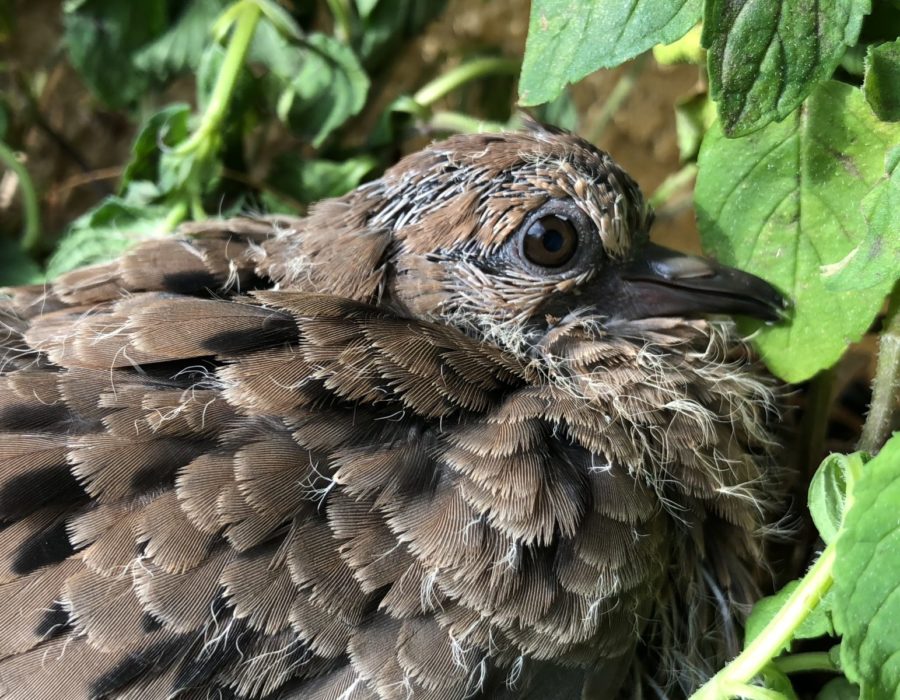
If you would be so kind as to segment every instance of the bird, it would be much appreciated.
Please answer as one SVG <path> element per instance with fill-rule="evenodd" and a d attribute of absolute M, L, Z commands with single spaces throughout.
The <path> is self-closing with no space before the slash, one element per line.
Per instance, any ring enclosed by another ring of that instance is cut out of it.
<path fill-rule="evenodd" d="M 142 241 L 116 259 L 70 272 L 47 284 L 7 288 L 0 300 L 0 697 L 5 700 L 210 698 L 290 700 L 683 697 L 739 648 L 740 621 L 765 575 L 766 529 L 784 494 L 777 456 L 778 387 L 735 329 L 734 314 L 778 323 L 787 304 L 775 287 L 751 274 L 649 242 L 653 214 L 635 181 L 607 154 L 570 132 L 530 121 L 519 131 L 450 136 L 400 160 L 379 178 L 312 207 L 306 216 L 258 215 L 183 224 L 174 235 Z"/>

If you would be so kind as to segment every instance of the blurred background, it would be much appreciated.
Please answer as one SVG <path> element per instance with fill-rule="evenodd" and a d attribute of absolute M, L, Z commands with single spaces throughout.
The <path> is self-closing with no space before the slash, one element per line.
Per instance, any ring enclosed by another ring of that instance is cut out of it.
<path fill-rule="evenodd" d="M 137 133 L 152 115 L 169 104 L 188 103 L 198 111 L 198 65 L 206 48 L 216 43 L 211 32 L 216 19 L 230 4 L 224 0 L 126 3 L 107 1 L 1 0 L 0 8 L 0 136 L 30 176 L 39 205 L 40 243 L 30 252 L 37 263 L 47 262 L 69 225 L 111 195 L 123 193 L 123 178 Z M 319 32 L 351 44 L 371 82 L 361 109 L 314 147 L 308 135 L 277 117 L 264 95 L 235 95 L 228 122 L 241 120 L 239 139 L 224 139 L 220 185 L 205 193 L 207 215 L 236 209 L 301 211 L 310 202 L 372 177 L 402 154 L 460 127 L 479 128 L 477 121 L 444 125 L 428 117 L 396 119 L 394 133 L 375 145 L 371 135 L 395 102 L 472 60 L 501 57 L 513 65 L 466 82 L 429 106 L 430 113 L 444 112 L 504 123 L 515 117 L 516 78 L 525 46 L 529 8 L 527 0 L 480 0 L 351 2 L 347 0 L 314 3 L 286 0 L 279 2 L 306 36 Z M 681 167 L 674 104 L 704 91 L 702 69 L 696 65 L 662 65 L 649 55 L 613 70 L 599 71 L 571 88 L 566 96 L 536 113 L 541 119 L 571 128 L 611 153 L 650 194 Z M 660 211 L 654 236 L 660 241 L 683 249 L 698 249 L 688 188 L 671 194 Z M 20 237 L 24 223 L 21 179 L 5 164 L 0 167 L 0 237 L 11 243 Z M 298 172 L 298 164 L 310 159 L 340 160 L 371 155 L 371 166 L 361 178 L 340 176 L 332 187 L 311 186 L 309 173 Z M 272 71 L 250 53 L 249 71 L 260 78 Z M 24 280 L 10 272 L 0 283 Z M 168 32 L 171 45 L 158 46 Z"/>

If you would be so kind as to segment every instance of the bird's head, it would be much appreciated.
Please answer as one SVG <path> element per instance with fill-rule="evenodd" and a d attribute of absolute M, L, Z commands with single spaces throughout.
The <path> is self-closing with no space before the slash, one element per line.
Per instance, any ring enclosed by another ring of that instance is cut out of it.
<path fill-rule="evenodd" d="M 571 133 L 531 123 L 526 132 L 456 136 L 406 158 L 378 179 L 341 198 L 317 205 L 301 230 L 289 230 L 269 243 L 263 267 L 284 286 L 338 294 L 395 307 L 405 314 L 472 328 L 516 328 L 541 333 L 572 314 L 589 315 L 598 322 L 725 313 L 776 321 L 784 311 L 784 299 L 770 284 L 756 277 L 702 258 L 684 255 L 648 242 L 653 215 L 636 183 L 606 154 Z"/>

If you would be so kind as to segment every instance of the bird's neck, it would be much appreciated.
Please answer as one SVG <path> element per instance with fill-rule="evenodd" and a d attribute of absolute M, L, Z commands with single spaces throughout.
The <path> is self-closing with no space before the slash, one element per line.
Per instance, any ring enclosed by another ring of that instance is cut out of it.
<path fill-rule="evenodd" d="M 650 319 L 617 323 L 584 317 L 565 323 L 547 333 L 542 343 L 531 347 L 531 366 L 542 374 L 540 381 L 554 385 L 561 394 L 585 406 L 586 426 L 577 429 L 579 442 L 595 453 L 608 456 L 651 485 L 676 510 L 684 507 L 683 499 L 719 502 L 744 528 L 753 529 L 760 520 L 767 489 L 762 476 L 776 446 L 769 429 L 778 412 L 773 380 L 761 373 L 750 350 L 738 337 L 732 323 L 697 320 Z"/>

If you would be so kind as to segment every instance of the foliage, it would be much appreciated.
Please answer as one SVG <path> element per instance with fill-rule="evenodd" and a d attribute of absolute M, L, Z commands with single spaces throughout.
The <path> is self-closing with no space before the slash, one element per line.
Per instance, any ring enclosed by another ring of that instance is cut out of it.
<path fill-rule="evenodd" d="M 835 291 L 848 271 L 836 264 L 859 251 L 867 235 L 866 217 L 860 203 L 884 181 L 884 158 L 889 146 L 900 141 L 900 126 L 879 121 L 868 106 L 861 91 L 844 83 L 830 81 L 821 83 L 801 107 L 785 119 L 742 138 L 728 139 L 716 125 L 708 133 L 699 154 L 695 203 L 704 246 L 724 262 L 764 276 L 789 295 L 795 304 L 792 323 L 760 328 L 756 343 L 773 370 L 788 381 L 800 381 L 835 363 L 849 341 L 859 340 L 881 307 L 894 282 L 896 259 L 887 251 L 870 259 L 867 266 L 853 275 L 855 288 Z"/>
<path fill-rule="evenodd" d="M 900 277 L 900 199 L 898 103 L 900 72 L 897 36 L 862 30 L 869 0 L 707 1 L 701 11 L 690 4 L 640 0 L 613 8 L 613 3 L 565 2 L 534 0 L 520 91 L 524 102 L 533 103 L 557 96 L 566 84 L 597 68 L 614 65 L 654 44 L 679 41 L 653 50 L 657 60 L 705 62 L 709 77 L 709 93 L 694 93 L 677 107 L 679 142 L 687 169 L 697 157 L 696 210 L 704 248 L 722 260 L 765 277 L 790 295 L 795 306 L 789 323 L 771 326 L 745 325 L 771 370 L 788 381 L 802 381 L 837 363 L 850 341 L 858 340 L 870 326 Z M 697 700 L 732 697 L 797 698 L 788 674 L 815 670 L 844 675 L 822 686 L 818 699 L 900 697 L 900 639 L 895 630 L 900 613 L 900 433 L 881 446 L 896 408 L 898 305 L 895 300 L 888 315 L 868 434 L 881 436 L 867 449 L 882 451 L 874 457 L 865 452 L 827 457 L 810 483 L 809 508 L 826 547 L 806 575 L 758 603 L 748 621 L 745 650 L 694 695 Z M 792 652 L 798 639 L 840 638 L 832 652 Z M 683 18 L 702 19 L 702 49 Z M 880 26 L 897 26 L 880 15 Z"/>
<path fill-rule="evenodd" d="M 650 0 L 628 3 L 604 2 L 580 2 L 578 12 L 573 12 L 570 0 L 541 0 L 533 3 L 527 44 L 520 85 L 520 100 L 523 105 L 535 105 L 554 99 L 567 83 L 575 82 L 599 68 L 615 66 L 659 44 L 672 41 L 682 36 L 696 24 L 701 15 L 701 0 Z"/>
<path fill-rule="evenodd" d="M 814 670 L 834 676 L 818 689 L 818 700 L 900 698 L 900 639 L 893 622 L 900 617 L 900 435 L 890 436 L 900 372 L 900 42 L 900 7 L 895 0 L 629 0 L 533 0 L 518 101 L 543 119 L 572 129 L 576 114 L 565 88 L 595 70 L 633 61 L 609 97 L 604 119 L 619 105 L 646 51 L 661 63 L 697 63 L 699 85 L 674 106 L 683 168 L 656 192 L 655 203 L 696 176 L 694 199 L 703 247 L 720 259 L 767 278 L 794 300 L 789 322 L 770 326 L 741 322 L 771 370 L 786 381 L 801 382 L 835 366 L 848 346 L 872 327 L 888 296 L 891 300 L 884 322 L 872 405 L 860 451 L 828 456 L 809 485 L 809 509 L 824 546 L 806 574 L 758 603 L 747 623 L 745 650 L 696 694 L 695 698 L 795 698 L 793 674 Z M 312 201 L 346 192 L 394 162 L 410 134 L 504 128 L 516 122 L 507 103 L 518 61 L 480 54 L 407 95 L 381 99 L 392 65 L 410 60 L 402 49 L 445 3 L 410 0 L 323 0 L 323 5 L 256 0 L 145 0 L 68 0 L 63 6 L 64 41 L 69 61 L 102 105 L 130 113 L 140 125 L 116 193 L 73 222 L 56 246 L 41 228 L 35 188 L 11 149 L 0 140 L 0 159 L 19 179 L 27 226 L 20 245 L 0 237 L 0 285 L 33 282 L 115 255 L 141 237 L 168 233 L 184 220 L 250 209 L 302 213 Z M 476 79 L 488 85 L 479 108 L 483 118 L 443 109 L 447 95 L 465 93 Z M 168 92 L 186 75 L 194 76 L 194 104 L 174 101 Z M 256 145 L 274 134 L 292 146 L 274 157 L 261 159 Z M 8 107 L 0 99 L 0 139 L 7 138 Z"/>

